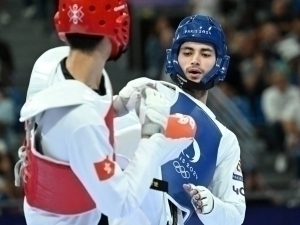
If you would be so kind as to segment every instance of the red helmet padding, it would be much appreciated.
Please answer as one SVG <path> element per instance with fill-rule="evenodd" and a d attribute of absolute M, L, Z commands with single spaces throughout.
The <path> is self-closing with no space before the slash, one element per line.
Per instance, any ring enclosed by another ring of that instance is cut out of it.
<path fill-rule="evenodd" d="M 59 0 L 59 9 L 55 16 L 55 23 L 58 34 L 61 39 L 66 42 L 65 35 L 67 33 L 77 33 L 90 35 L 105 36 L 111 40 L 112 46 L 111 58 L 117 57 L 126 47 L 129 41 L 129 32 L 130 20 L 126 0 Z"/>

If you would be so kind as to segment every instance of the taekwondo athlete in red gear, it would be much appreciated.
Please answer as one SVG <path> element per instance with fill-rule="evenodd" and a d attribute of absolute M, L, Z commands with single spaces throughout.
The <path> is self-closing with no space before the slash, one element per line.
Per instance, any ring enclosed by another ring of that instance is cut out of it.
<path fill-rule="evenodd" d="M 20 121 L 26 122 L 26 141 L 19 151 L 20 161 L 15 165 L 16 185 L 22 184 L 25 190 L 24 209 L 27 225 L 47 224 L 52 225 L 80 225 L 84 224 L 95 225 L 99 222 L 102 213 L 113 218 L 118 218 L 132 213 L 141 203 L 148 191 L 155 173 L 152 167 L 157 168 L 166 161 L 176 158 L 180 153 L 180 147 L 176 148 L 178 152 L 174 154 L 168 143 L 183 147 L 188 146 L 192 141 L 191 137 L 175 139 L 168 138 L 163 134 L 168 125 L 169 108 L 165 106 L 165 100 L 162 94 L 151 88 L 145 87 L 141 92 L 141 104 L 136 106 L 139 113 L 143 135 L 137 147 L 136 154 L 123 172 L 115 161 L 113 123 L 114 111 L 112 107 L 112 89 L 109 78 L 104 69 L 107 60 L 118 58 L 127 47 L 129 36 L 129 18 L 126 0 L 60 0 L 58 12 L 55 17 L 56 26 L 59 35 L 69 46 L 50 49 L 39 57 L 33 68 L 27 93 L 27 100 L 22 108 Z M 149 126 L 156 129 L 149 130 Z"/>
<path fill-rule="evenodd" d="M 149 83 L 165 96 L 171 107 L 171 114 L 177 113 L 191 116 L 195 121 L 197 128 L 196 134 L 192 144 L 188 148 L 184 148 L 178 158 L 168 162 L 161 167 L 161 171 L 156 176 L 168 182 L 169 187 L 168 194 L 159 193 L 150 190 L 140 209 L 150 221 L 159 221 L 169 219 L 169 225 L 191 225 L 198 224 L 213 225 L 217 224 L 228 225 L 239 225 L 243 223 L 246 208 L 245 201 L 243 179 L 240 160 L 240 148 L 236 135 L 219 122 L 214 114 L 206 105 L 208 90 L 212 88 L 225 78 L 230 59 L 227 53 L 227 45 L 221 25 L 211 17 L 196 15 L 187 17 L 181 21 L 176 31 L 171 48 L 167 50 L 166 72 L 170 75 L 176 85 L 161 81 L 156 81 L 145 78 L 140 78 L 129 82 L 119 95 L 123 96 L 123 91 L 130 87 L 137 89 Z M 116 123 L 117 145 L 116 151 L 125 154 L 119 146 L 118 140 L 124 140 L 126 132 L 130 133 L 137 128 L 133 123 L 131 131 L 129 127 L 119 127 L 122 123 Z M 169 199 L 170 204 L 166 203 L 163 195 Z M 135 115 L 130 113 L 132 122 Z M 155 205 L 151 210 L 148 208 Z M 156 194 L 155 198 L 151 197 Z"/>

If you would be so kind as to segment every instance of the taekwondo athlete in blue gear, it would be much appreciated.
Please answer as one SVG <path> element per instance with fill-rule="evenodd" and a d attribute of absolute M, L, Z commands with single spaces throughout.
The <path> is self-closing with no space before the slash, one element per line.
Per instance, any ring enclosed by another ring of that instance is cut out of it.
<path fill-rule="evenodd" d="M 233 176 L 240 172 L 234 169 L 238 164 L 240 156 L 240 151 L 236 137 L 234 134 L 222 125 L 209 113 L 205 105 L 208 91 L 217 84 L 225 79 L 230 58 L 227 54 L 227 47 L 224 33 L 219 23 L 210 17 L 198 15 L 194 15 L 183 19 L 176 30 L 171 48 L 166 50 L 167 54 L 166 72 L 182 91 L 178 93 L 178 98 L 171 108 L 171 113 L 179 113 L 192 116 L 196 122 L 197 128 L 197 132 L 193 144 L 183 151 L 179 158 L 169 162 L 162 166 L 162 178 L 169 183 L 169 194 L 171 202 L 171 208 L 177 207 L 184 211 L 184 224 L 188 225 L 203 224 L 241 224 L 244 218 L 245 206 L 243 187 L 242 174 L 238 174 L 240 181 L 234 180 Z M 210 71 L 206 73 L 203 71 L 201 57 L 207 57 L 206 52 L 200 53 L 198 62 L 196 59 L 186 68 L 182 68 L 179 61 L 179 55 L 183 50 L 184 57 L 188 57 L 194 53 L 198 49 L 193 49 L 188 45 L 185 50 L 180 49 L 186 43 L 198 43 L 207 45 L 213 47 L 215 54 L 215 63 Z M 225 175 L 227 169 L 225 163 L 231 164 L 232 172 L 228 172 L 229 176 Z M 235 152 L 229 153 L 230 149 L 227 142 L 233 142 Z M 229 195 L 237 198 L 237 203 L 230 203 Z M 183 189 L 183 184 L 190 184 L 190 190 Z M 228 153 L 228 157 L 222 157 L 225 151 Z M 206 205 L 210 205 L 209 211 L 205 211 Z M 216 187 L 219 183 L 224 187 Z M 206 195 L 201 200 L 201 195 Z M 176 219 L 173 212 L 173 220 Z M 213 215 L 220 218 L 212 218 Z M 228 179 L 223 182 L 222 179 Z"/>
<path fill-rule="evenodd" d="M 206 105 L 208 90 L 225 79 L 229 61 L 225 36 L 219 23 L 210 17 L 196 15 L 185 18 L 180 24 L 176 31 L 171 48 L 167 50 L 167 57 L 166 70 L 176 85 L 162 81 L 156 81 L 143 77 L 131 81 L 122 89 L 114 102 L 118 103 L 117 98 L 126 103 L 115 104 L 125 107 L 127 111 L 134 110 L 134 104 L 129 103 L 129 95 L 138 91 L 146 85 L 155 88 L 164 95 L 171 108 L 171 114 L 184 114 L 192 116 L 197 126 L 196 135 L 191 145 L 182 151 L 179 157 L 171 161 L 166 161 L 157 175 L 156 179 L 162 179 L 168 182 L 168 193 L 162 193 L 149 191 L 147 200 L 142 203 L 139 213 L 148 219 L 150 225 L 165 225 L 167 220 L 169 225 L 217 225 L 239 225 L 243 223 L 246 209 L 242 174 L 240 160 L 240 149 L 236 135 L 219 122 L 213 113 Z M 133 138 L 134 129 L 140 130 L 128 120 L 134 118 L 135 113 L 129 113 L 121 118 L 114 124 L 123 125 L 123 128 L 117 126 L 120 141 L 116 142 L 116 153 L 130 158 L 130 153 L 134 152 L 134 148 L 129 150 L 134 143 L 126 144 L 128 139 L 133 142 L 137 141 L 140 137 Z M 186 122 L 184 118 L 181 122 Z"/>

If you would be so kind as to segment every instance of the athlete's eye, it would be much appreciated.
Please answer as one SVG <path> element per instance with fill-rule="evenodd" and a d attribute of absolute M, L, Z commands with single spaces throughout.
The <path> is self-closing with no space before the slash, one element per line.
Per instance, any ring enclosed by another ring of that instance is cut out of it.
<path fill-rule="evenodd" d="M 209 53 L 202 53 L 202 56 L 206 58 L 210 57 L 212 55 Z"/>
<path fill-rule="evenodd" d="M 184 57 L 185 56 L 189 56 L 193 54 L 190 52 L 183 52 Z"/>

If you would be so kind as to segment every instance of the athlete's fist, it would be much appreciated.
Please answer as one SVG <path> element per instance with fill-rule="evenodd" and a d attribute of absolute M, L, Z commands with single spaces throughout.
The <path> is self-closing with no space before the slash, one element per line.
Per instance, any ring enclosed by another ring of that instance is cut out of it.
<path fill-rule="evenodd" d="M 136 104 L 136 111 L 142 125 L 142 136 L 150 136 L 156 133 L 164 133 L 167 125 L 167 120 L 170 113 L 170 107 L 167 102 L 163 94 L 159 92 L 154 88 L 150 87 L 145 87 L 141 92 L 140 97 Z"/>
<path fill-rule="evenodd" d="M 127 84 L 119 93 L 119 95 L 114 96 L 113 106 L 117 115 L 118 116 L 122 116 L 135 109 L 136 107 L 136 102 L 139 100 L 142 90 L 146 88 L 146 87 L 150 87 L 155 88 L 156 82 L 156 81 L 144 77 L 140 77 L 142 78 L 135 79 L 127 83 Z"/>

